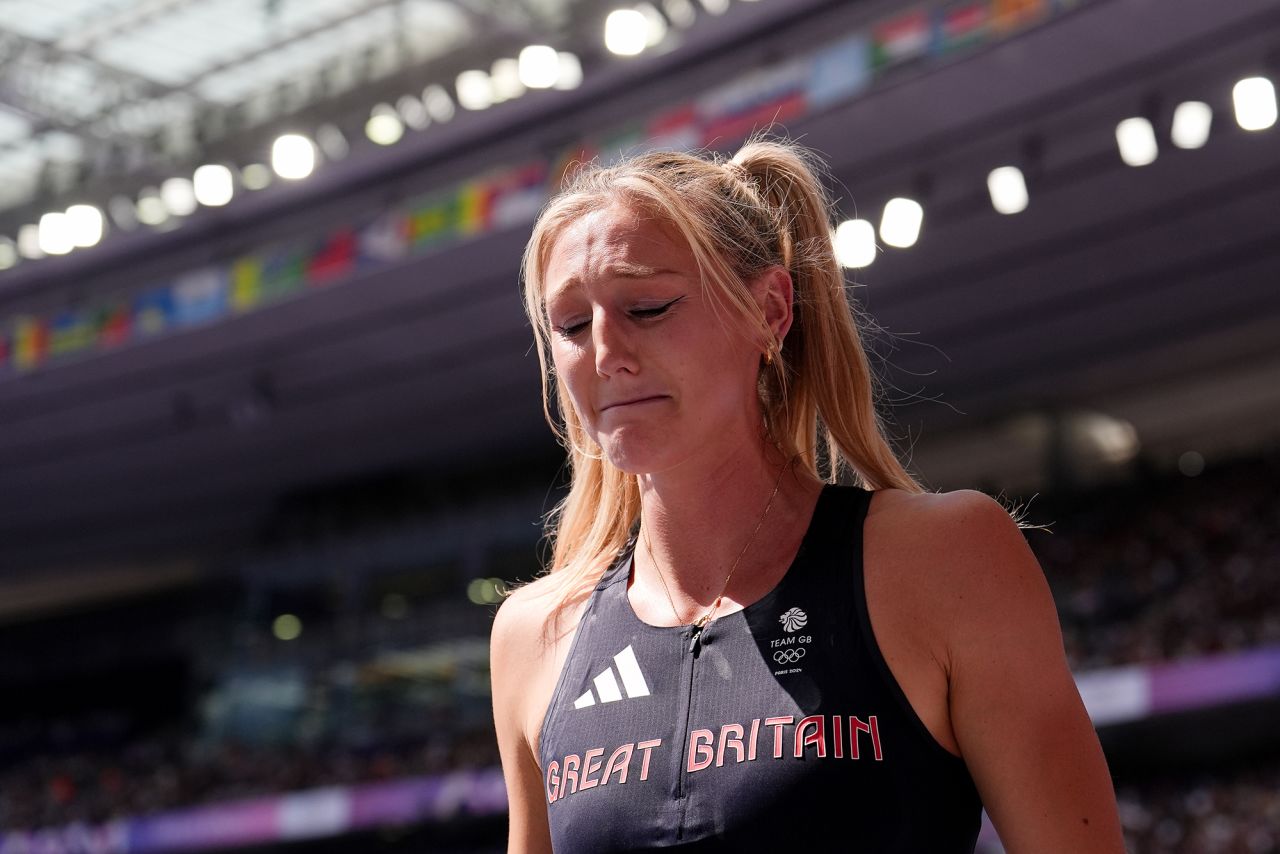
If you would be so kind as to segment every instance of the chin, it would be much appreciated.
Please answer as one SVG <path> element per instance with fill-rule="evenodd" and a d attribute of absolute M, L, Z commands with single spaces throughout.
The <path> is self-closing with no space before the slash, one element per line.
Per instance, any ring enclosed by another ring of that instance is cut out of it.
<path fill-rule="evenodd" d="M 614 467 L 627 474 L 637 476 L 648 474 L 665 467 L 652 454 L 625 452 L 621 452 L 606 446 L 603 451 L 605 459 Z"/>
<path fill-rule="evenodd" d="M 664 470 L 678 462 L 678 455 L 670 444 L 653 441 L 634 435 L 615 435 L 598 437 L 597 443 L 601 448 L 605 459 L 616 468 L 630 475 L 642 475 Z"/>

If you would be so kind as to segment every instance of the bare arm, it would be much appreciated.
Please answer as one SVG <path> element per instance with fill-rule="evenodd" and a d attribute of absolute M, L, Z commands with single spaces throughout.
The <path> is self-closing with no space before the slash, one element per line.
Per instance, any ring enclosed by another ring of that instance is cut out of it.
<path fill-rule="evenodd" d="M 549 854 L 552 850 L 541 772 L 526 734 L 524 703 L 526 697 L 524 681 L 537 649 L 536 629 L 531 631 L 529 611 L 513 596 L 504 601 L 496 614 L 491 634 L 490 660 L 495 726 L 509 805 L 508 854 Z"/>
<path fill-rule="evenodd" d="M 1125 852 L 1111 777 L 1096 734 L 1067 665 L 1056 610 L 1044 574 L 1016 524 L 998 503 L 980 492 L 963 490 L 942 496 L 941 525 L 945 526 L 951 608 L 946 617 L 947 656 L 950 672 L 950 710 L 955 736 L 991 819 L 1009 854 L 1060 852 Z"/>

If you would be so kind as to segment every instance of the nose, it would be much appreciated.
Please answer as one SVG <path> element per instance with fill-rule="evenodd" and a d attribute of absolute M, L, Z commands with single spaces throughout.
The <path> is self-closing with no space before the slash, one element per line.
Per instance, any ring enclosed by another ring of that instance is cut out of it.
<path fill-rule="evenodd" d="M 601 377 L 611 377 L 624 371 L 634 374 L 638 369 L 634 344 L 626 320 L 610 311 L 601 309 L 592 323 L 592 332 L 596 372 Z"/>

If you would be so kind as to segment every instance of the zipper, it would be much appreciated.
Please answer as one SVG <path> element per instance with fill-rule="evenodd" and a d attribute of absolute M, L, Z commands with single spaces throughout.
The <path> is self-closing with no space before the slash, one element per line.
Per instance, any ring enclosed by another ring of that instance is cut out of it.
<path fill-rule="evenodd" d="M 696 662 L 700 655 L 701 643 L 699 638 L 706 623 L 694 624 L 689 646 L 690 658 L 688 665 L 687 687 L 685 700 L 686 704 L 683 728 L 681 749 L 677 780 L 677 800 L 683 799 L 685 795 L 684 786 L 688 756 L 689 734 Z M 684 806 L 682 805 L 679 825 L 677 829 L 678 836 L 682 831 L 684 820 Z"/>
<path fill-rule="evenodd" d="M 689 650 L 693 657 L 697 658 L 700 651 L 701 642 L 700 641 L 701 634 L 708 620 L 709 614 L 702 616 L 693 626 Z"/>

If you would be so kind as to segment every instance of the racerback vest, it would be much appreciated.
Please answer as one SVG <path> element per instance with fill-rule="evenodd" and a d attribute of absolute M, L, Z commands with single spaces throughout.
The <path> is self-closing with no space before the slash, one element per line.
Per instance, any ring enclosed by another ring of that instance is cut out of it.
<path fill-rule="evenodd" d="M 864 597 L 862 529 L 872 493 L 857 487 L 826 485 L 795 558 L 782 580 L 758 602 L 711 621 L 694 644 L 692 626 L 655 627 L 638 619 L 627 593 L 635 537 L 599 581 L 585 608 L 543 722 L 538 748 L 553 847 L 556 852 L 620 852 L 674 846 L 690 851 L 773 852 L 813 851 L 971 853 L 980 828 L 982 803 L 965 763 L 938 744 L 912 709 L 882 655 L 873 634 Z"/>

